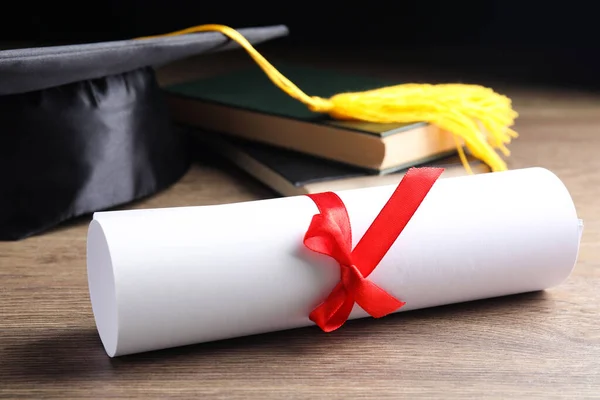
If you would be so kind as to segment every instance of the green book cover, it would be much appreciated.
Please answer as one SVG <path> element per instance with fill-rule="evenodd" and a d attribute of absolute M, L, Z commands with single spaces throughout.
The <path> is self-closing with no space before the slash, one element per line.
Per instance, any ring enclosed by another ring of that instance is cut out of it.
<path fill-rule="evenodd" d="M 311 112 L 304 104 L 286 94 L 274 84 L 257 65 L 249 68 L 208 78 L 169 86 L 164 89 L 169 93 L 182 96 L 282 117 L 300 120 L 312 123 L 329 124 L 364 133 L 380 136 L 387 136 L 427 124 L 423 122 L 407 124 L 386 124 L 351 121 L 336 121 L 325 115 Z M 367 76 L 358 76 L 327 69 L 286 64 L 276 66 L 279 71 L 308 95 L 328 98 L 338 93 L 370 90 L 400 83 Z"/>

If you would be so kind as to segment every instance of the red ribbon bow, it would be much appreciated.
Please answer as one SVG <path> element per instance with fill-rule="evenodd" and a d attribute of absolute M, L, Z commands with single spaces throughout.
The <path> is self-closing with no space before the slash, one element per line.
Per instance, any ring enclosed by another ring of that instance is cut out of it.
<path fill-rule="evenodd" d="M 443 168 L 410 168 L 388 201 L 352 251 L 351 227 L 347 211 L 343 202 L 335 193 L 329 192 L 308 195 L 316 204 L 320 213 L 314 215 L 304 238 L 304 245 L 311 250 L 334 258 L 339 263 L 341 270 L 341 279 L 326 299 L 310 313 L 309 318 L 325 332 L 330 332 L 341 327 L 350 315 L 355 302 L 370 315 L 378 319 L 399 309 L 406 303 L 395 298 L 367 279 L 396 240 L 443 171 Z"/>

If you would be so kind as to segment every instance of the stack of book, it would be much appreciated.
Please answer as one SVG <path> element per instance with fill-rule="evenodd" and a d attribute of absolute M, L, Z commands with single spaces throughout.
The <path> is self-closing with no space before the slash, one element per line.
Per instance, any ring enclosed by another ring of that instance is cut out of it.
<path fill-rule="evenodd" d="M 191 129 L 194 139 L 226 158 L 249 174 L 282 195 L 286 196 L 385 185 L 398 183 L 407 169 L 414 166 L 434 165 L 446 168 L 443 177 L 467 174 L 457 155 L 455 143 L 451 135 L 430 124 L 417 121 L 407 124 L 375 124 L 353 121 L 339 121 L 322 114 L 313 113 L 304 105 L 284 93 L 271 82 L 260 68 L 252 67 L 248 69 L 165 87 L 170 111 L 175 121 Z M 315 96 L 328 97 L 341 92 L 362 91 L 398 83 L 369 77 L 348 75 L 329 70 L 293 65 L 277 66 L 281 72 L 305 92 Z M 491 170 L 481 161 L 468 157 L 473 173 L 485 173 Z"/>

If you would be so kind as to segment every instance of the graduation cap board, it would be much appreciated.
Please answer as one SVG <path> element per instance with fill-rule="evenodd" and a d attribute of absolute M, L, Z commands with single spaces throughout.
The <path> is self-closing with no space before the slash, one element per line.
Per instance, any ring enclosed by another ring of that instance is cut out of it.
<path fill-rule="evenodd" d="M 0 53 L 0 240 L 17 240 L 48 230 L 67 220 L 93 212 L 124 204 L 160 191 L 178 180 L 188 168 L 190 160 L 184 138 L 173 128 L 154 73 L 154 68 L 195 55 L 239 48 L 238 44 L 219 32 L 202 32 L 193 34 L 88 44 L 7 50 Z M 286 35 L 286 26 L 270 26 L 238 30 L 249 42 L 255 44 Z"/>

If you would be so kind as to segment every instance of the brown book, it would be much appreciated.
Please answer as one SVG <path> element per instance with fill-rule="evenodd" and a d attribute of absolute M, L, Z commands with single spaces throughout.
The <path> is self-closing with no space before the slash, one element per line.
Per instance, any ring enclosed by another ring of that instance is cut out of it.
<path fill-rule="evenodd" d="M 370 170 L 386 172 L 402 169 L 455 153 L 455 143 L 451 135 L 430 124 L 418 121 L 405 124 L 384 124 L 334 120 L 325 115 L 313 113 L 304 105 L 284 93 L 271 82 L 259 67 L 255 67 L 199 80 L 165 87 L 171 113 L 176 122 L 215 132 L 219 132 L 284 148 Z M 316 96 L 329 97 L 337 93 L 351 91 L 362 91 L 399 83 L 384 81 L 370 77 L 348 75 L 324 69 L 286 65 L 278 67 L 282 73 L 306 92 Z"/>

